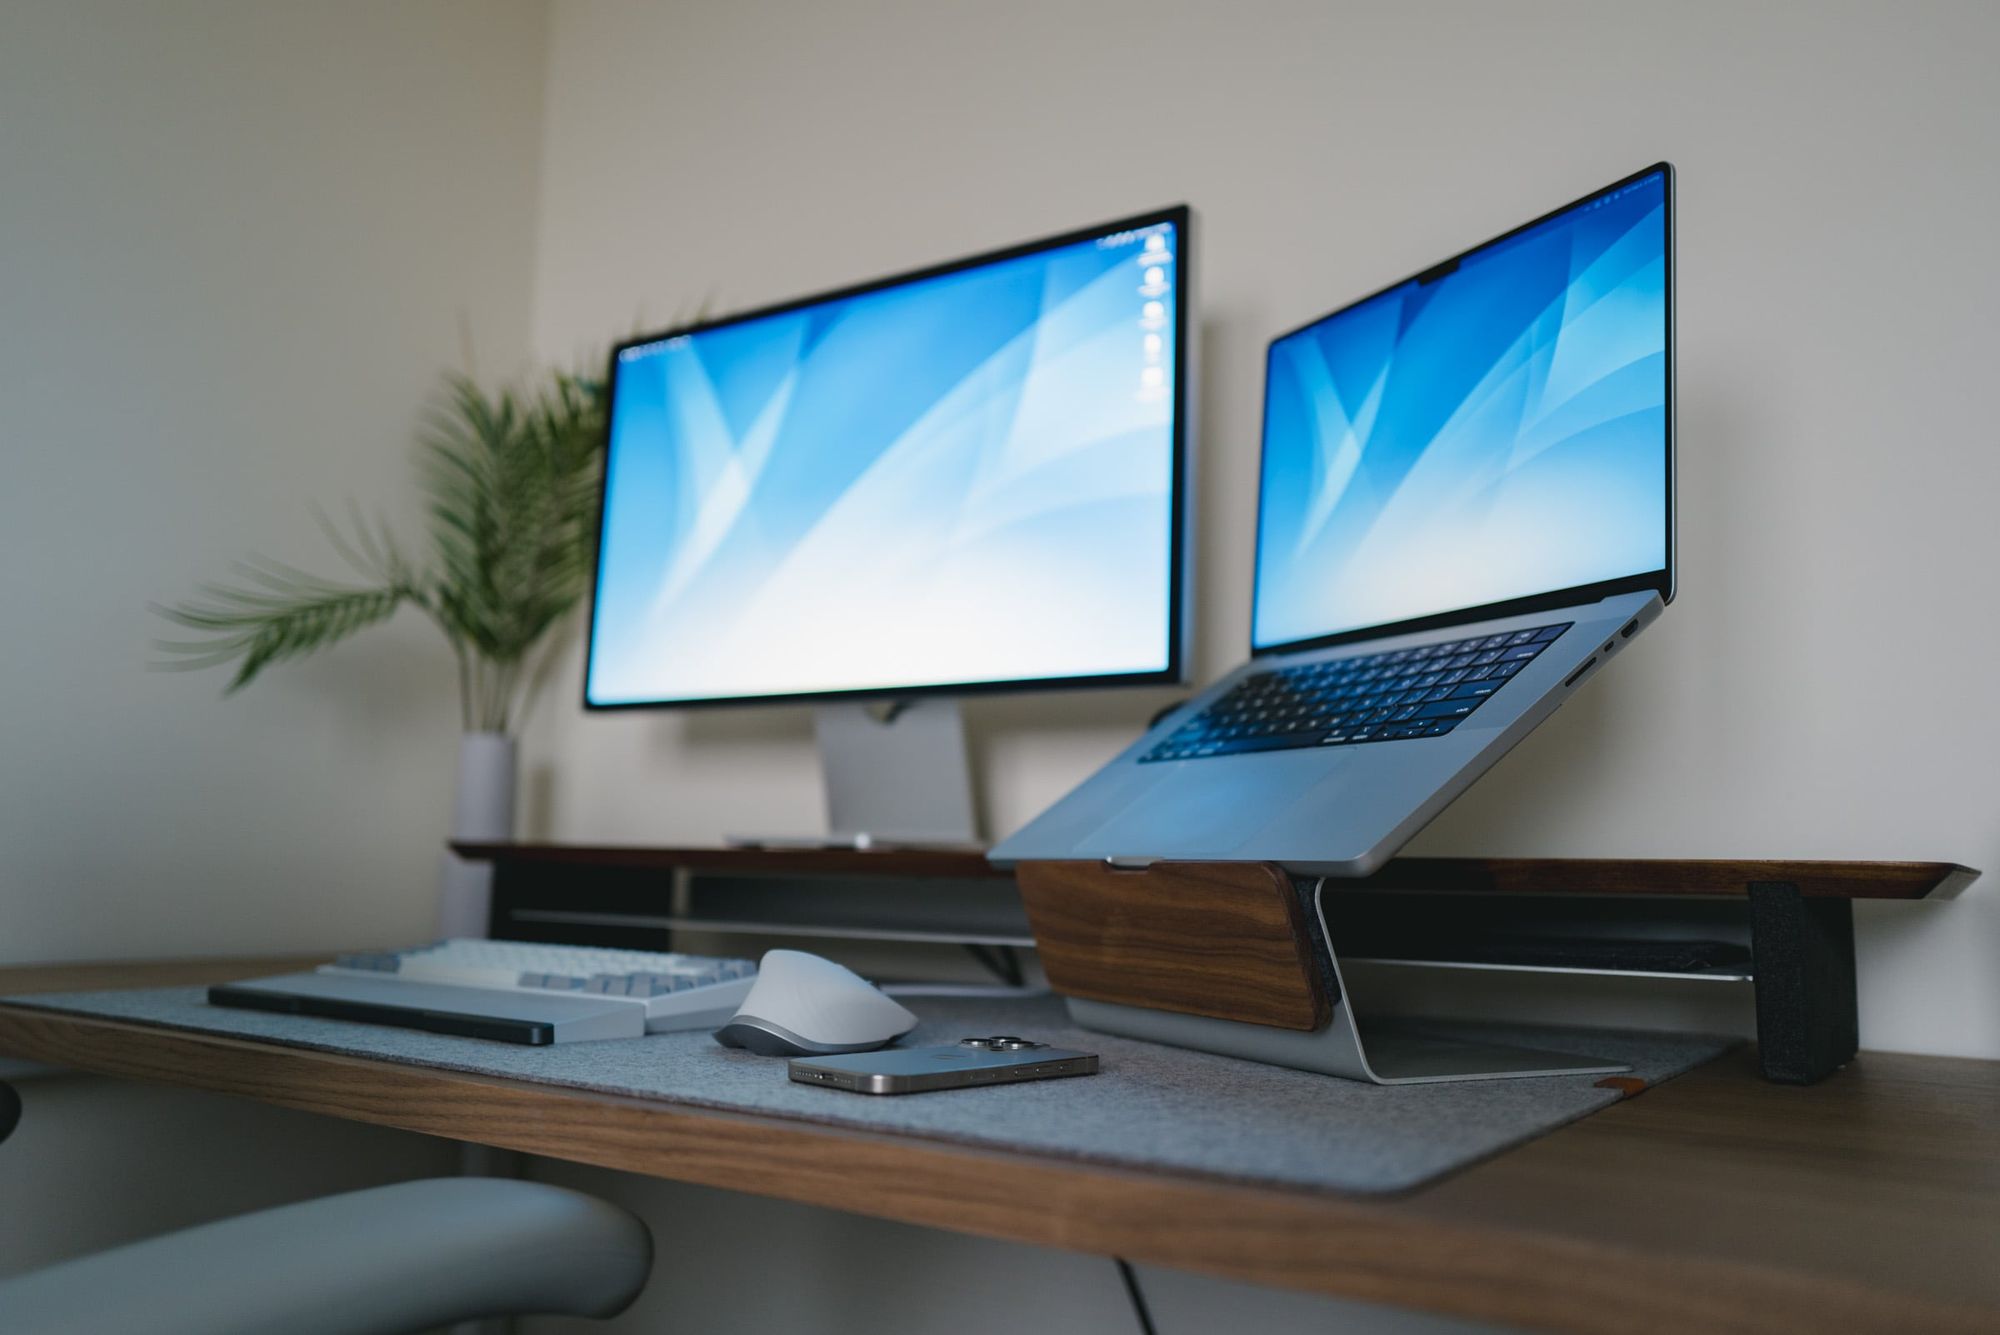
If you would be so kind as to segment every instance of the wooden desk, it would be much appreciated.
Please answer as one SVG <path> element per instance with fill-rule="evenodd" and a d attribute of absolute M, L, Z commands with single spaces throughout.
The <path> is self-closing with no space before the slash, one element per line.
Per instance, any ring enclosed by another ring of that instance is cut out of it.
<path fill-rule="evenodd" d="M 1870 1054 L 1819 1086 L 1797 1089 L 1760 1080 L 1753 1055 L 1736 1054 L 1427 1188 L 1391 1199 L 1250 1187 L 1190 1176 L 1141 1174 L 1037 1156 L 976 1150 L 912 1137 L 856 1133 L 783 1118 L 744 1116 L 0 1006 L 0 1054 L 252 1100 L 557 1158 L 991 1237 L 1109 1255 L 1259 1283 L 1536 1329 L 1572 1332 L 2000 1332 L 2000 1062 Z M 0 970 L 0 994 L 241 977 L 301 962 L 263 960 Z"/>

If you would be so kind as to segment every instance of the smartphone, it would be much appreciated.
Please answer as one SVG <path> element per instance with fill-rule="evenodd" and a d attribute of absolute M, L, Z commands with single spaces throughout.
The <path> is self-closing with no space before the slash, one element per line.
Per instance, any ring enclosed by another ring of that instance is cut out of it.
<path fill-rule="evenodd" d="M 963 1039 L 959 1044 L 796 1059 L 789 1062 L 790 1079 L 796 1082 L 870 1094 L 900 1094 L 1029 1080 L 1093 1074 L 1100 1068 L 1096 1054 L 1060 1049 L 1010 1035 Z"/>

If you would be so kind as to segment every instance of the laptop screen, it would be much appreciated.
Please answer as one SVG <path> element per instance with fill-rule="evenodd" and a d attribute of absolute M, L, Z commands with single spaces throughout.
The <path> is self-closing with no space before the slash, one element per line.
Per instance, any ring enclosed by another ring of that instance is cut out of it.
<path fill-rule="evenodd" d="M 1663 572 L 1669 566 L 1669 169 L 1660 166 L 1272 342 L 1268 359 L 1252 641 L 1256 651 L 1285 646 Z"/>

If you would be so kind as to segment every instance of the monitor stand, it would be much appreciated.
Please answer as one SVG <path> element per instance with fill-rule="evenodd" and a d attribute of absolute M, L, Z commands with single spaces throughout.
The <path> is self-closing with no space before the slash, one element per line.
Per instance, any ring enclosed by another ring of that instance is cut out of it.
<path fill-rule="evenodd" d="M 815 730 L 825 789 L 829 835 L 819 839 L 731 838 L 730 843 L 770 847 L 903 848 L 984 848 L 977 833 L 963 720 L 957 700 L 926 696 L 916 700 L 822 705 L 815 708 Z"/>

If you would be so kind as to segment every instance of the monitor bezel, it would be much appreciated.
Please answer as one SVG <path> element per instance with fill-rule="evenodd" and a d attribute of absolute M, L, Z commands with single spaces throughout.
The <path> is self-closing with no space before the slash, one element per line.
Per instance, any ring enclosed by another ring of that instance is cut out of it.
<path fill-rule="evenodd" d="M 1259 445 L 1259 499 L 1251 584 L 1250 656 L 1260 658 L 1588 603 L 1630 592 L 1655 590 L 1667 604 L 1675 599 L 1676 579 L 1675 231 L 1675 173 L 1672 163 L 1662 160 L 1630 174 L 1302 324 L 1272 338 L 1267 346 L 1265 390 Z M 1662 177 L 1664 217 L 1665 377 L 1665 566 L 1652 571 L 1500 601 L 1259 646 L 1256 633 L 1265 519 L 1263 481 L 1269 445 L 1270 367 L 1279 343 L 1427 276 L 1447 272 L 1468 257 L 1542 225 L 1595 200 L 1654 175 Z"/>
<path fill-rule="evenodd" d="M 1017 692 L 1185 684 L 1191 658 L 1189 593 L 1192 544 L 1188 533 L 1193 350 L 1190 339 L 1192 296 L 1192 207 L 1181 203 L 1103 223 L 745 311 L 627 337 L 609 349 L 596 530 L 592 551 L 590 597 L 584 624 L 585 660 L 579 692 L 588 712 L 660 709 L 699 709 L 788 704 L 812 704 L 1005 694 Z M 631 348 L 762 319 L 1076 244 L 1167 222 L 1177 229 L 1174 315 L 1175 350 L 1170 439 L 1171 455 L 1167 662 L 1161 670 L 1062 677 L 1019 678 L 746 695 L 678 697 L 601 703 L 591 698 L 598 592 L 604 557 L 604 509 L 610 482 L 612 419 L 621 354 Z"/>

